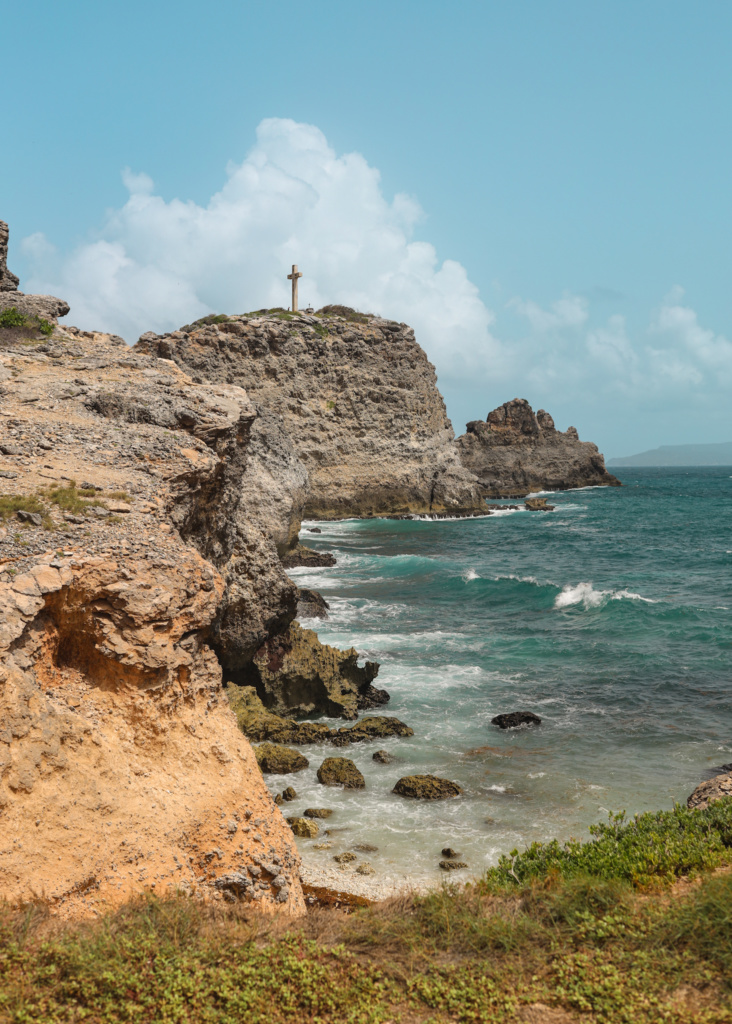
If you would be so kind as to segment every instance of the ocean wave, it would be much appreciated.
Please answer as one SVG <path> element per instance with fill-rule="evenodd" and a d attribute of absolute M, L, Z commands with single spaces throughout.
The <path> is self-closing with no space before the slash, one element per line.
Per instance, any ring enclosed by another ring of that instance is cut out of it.
<path fill-rule="evenodd" d="M 470 568 L 465 570 L 461 573 L 461 577 L 466 584 L 473 580 L 482 578 L 474 569 Z"/>
<path fill-rule="evenodd" d="M 566 584 L 555 598 L 554 609 L 561 609 L 581 604 L 587 610 L 603 606 L 610 600 L 631 600 L 651 604 L 658 602 L 626 589 L 613 591 L 607 590 L 596 590 L 590 582 L 581 582 L 577 584 Z"/>

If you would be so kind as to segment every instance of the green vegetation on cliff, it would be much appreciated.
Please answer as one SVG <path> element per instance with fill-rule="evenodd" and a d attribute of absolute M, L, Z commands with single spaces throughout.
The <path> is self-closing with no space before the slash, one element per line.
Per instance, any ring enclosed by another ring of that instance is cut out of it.
<path fill-rule="evenodd" d="M 732 875 L 720 868 L 730 857 L 732 800 L 723 800 L 705 810 L 676 810 L 596 827 L 592 842 L 534 846 L 505 860 L 476 886 L 445 888 L 421 897 L 405 897 L 346 913 L 318 907 L 300 921 L 262 918 L 245 906 L 217 908 L 185 900 L 134 902 L 114 915 L 83 925 L 61 925 L 38 907 L 0 910 L 0 1020 L 11 1022 L 226 1022 L 245 1019 L 251 1024 L 311 1021 L 323 1024 L 409 1022 L 597 1022 L 601 1024 L 718 1024 L 732 1020 Z"/>

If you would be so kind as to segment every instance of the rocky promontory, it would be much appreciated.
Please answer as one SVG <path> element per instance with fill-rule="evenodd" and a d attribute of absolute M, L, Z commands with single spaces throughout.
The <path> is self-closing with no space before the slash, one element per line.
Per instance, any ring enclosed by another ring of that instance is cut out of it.
<path fill-rule="evenodd" d="M 445 405 L 437 387 L 434 368 L 406 324 L 356 313 L 346 307 L 327 307 L 315 315 L 268 310 L 246 315 L 210 317 L 167 335 L 143 334 L 136 349 L 177 362 L 194 380 L 237 385 L 245 389 L 256 408 L 279 414 L 295 451 L 309 473 L 310 487 L 304 510 L 307 516 L 322 519 L 395 513 L 429 513 L 481 507 L 482 503 L 473 474 L 461 464 Z"/>
<path fill-rule="evenodd" d="M 551 416 L 542 409 L 535 414 L 527 400 L 517 398 L 500 406 L 489 414 L 486 421 L 473 421 L 467 424 L 467 431 L 456 442 L 462 463 L 477 479 L 484 497 L 521 497 L 534 491 L 559 490 L 589 486 L 620 486 L 620 482 L 606 470 L 603 456 L 594 443 L 580 441 L 576 428 L 570 427 L 564 432 L 557 431 Z"/>

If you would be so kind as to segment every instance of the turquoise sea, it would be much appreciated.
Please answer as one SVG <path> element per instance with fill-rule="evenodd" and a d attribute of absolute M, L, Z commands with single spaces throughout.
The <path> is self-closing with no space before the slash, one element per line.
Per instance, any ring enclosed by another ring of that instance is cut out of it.
<path fill-rule="evenodd" d="M 332 606 L 328 621 L 304 621 L 327 643 L 343 648 L 355 646 L 363 656 L 382 663 L 377 683 L 392 694 L 385 712 L 411 724 L 416 736 L 380 743 L 399 759 L 389 766 L 372 762 L 373 745 L 354 746 L 348 750 L 366 777 L 367 790 L 350 794 L 318 785 L 314 771 L 333 748 L 304 747 L 311 767 L 293 779 L 299 794 L 288 814 L 313 806 L 332 806 L 331 851 L 315 851 L 313 842 L 301 841 L 302 854 L 314 864 L 359 841 L 379 847 L 369 858 L 381 878 L 437 878 L 441 847 L 454 846 L 476 875 L 504 852 L 536 840 L 585 836 L 587 826 L 613 811 L 658 809 L 683 800 L 715 766 L 732 761 L 732 468 L 620 470 L 623 488 L 593 488 L 547 495 L 555 512 L 506 511 L 481 519 L 450 521 L 350 521 L 305 524 L 301 536 L 308 545 L 336 553 L 336 568 L 292 571 L 299 585 L 317 588 Z M 389 792 L 401 774 L 432 773 L 461 783 L 464 797 L 433 803 L 405 800 Z M 494 714 L 531 709 L 544 720 L 540 728 L 500 731 L 489 723 Z"/>

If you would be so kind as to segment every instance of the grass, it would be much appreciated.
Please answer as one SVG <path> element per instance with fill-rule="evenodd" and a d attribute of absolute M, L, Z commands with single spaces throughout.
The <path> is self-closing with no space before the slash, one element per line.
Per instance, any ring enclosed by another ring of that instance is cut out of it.
<path fill-rule="evenodd" d="M 0 494 L 0 520 L 6 521 L 10 518 L 16 518 L 17 512 L 22 511 L 40 514 L 43 518 L 43 524 L 46 529 L 52 529 L 53 525 L 46 505 L 35 495 Z"/>
<path fill-rule="evenodd" d="M 92 507 L 106 507 L 105 503 L 93 488 L 77 488 L 75 481 L 71 480 L 67 485 L 60 485 L 43 489 L 36 494 L 27 495 L 11 494 L 0 494 L 0 520 L 7 521 L 10 517 L 15 518 L 18 511 L 40 514 L 43 518 L 43 527 L 51 531 L 54 527 L 48 506 L 55 506 L 63 512 L 78 515 L 87 515 Z M 123 491 L 113 491 L 105 497 L 129 500 L 127 493 Z"/>
<path fill-rule="evenodd" d="M 164 1022 L 214 1024 L 244 1020 L 253 1024 L 367 1022 L 516 1024 L 522 1007 L 541 1002 L 588 1024 L 720 1024 L 732 1021 L 732 874 L 708 870 L 723 859 L 732 799 L 702 811 L 614 819 L 587 844 L 568 844 L 541 864 L 536 847 L 511 857 L 514 875 L 499 866 L 472 887 L 448 886 L 420 897 L 403 897 L 347 914 L 318 908 L 299 920 L 259 917 L 245 906 L 217 907 L 182 898 L 138 900 L 107 916 L 88 924 L 59 923 L 38 907 L 0 908 L 0 1022 Z M 642 859 L 643 870 L 633 872 L 627 865 L 639 835 L 650 837 L 651 849 L 669 846 L 663 870 L 649 873 L 650 854 Z M 696 841 L 706 837 L 717 852 L 710 862 Z M 670 880 L 696 873 L 699 878 L 669 887 Z M 612 833 L 620 856 L 613 857 L 608 844 Z M 591 857 L 588 848 L 603 843 L 603 853 Z M 672 841 L 674 827 L 688 842 Z"/>
<path fill-rule="evenodd" d="M 104 501 L 97 496 L 97 492 L 93 488 L 77 489 L 75 481 L 71 480 L 66 486 L 61 485 L 41 491 L 41 496 L 64 512 L 77 515 L 86 515 L 92 507 L 105 507 Z"/>
<path fill-rule="evenodd" d="M 15 307 L 10 307 L 0 311 L 0 328 L 23 328 L 36 330 L 43 335 L 48 337 L 53 333 L 55 325 L 51 322 L 44 319 L 36 315 L 28 316 L 22 313 Z"/>

